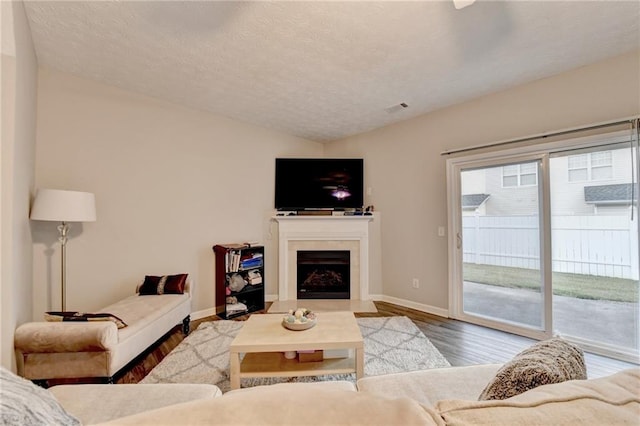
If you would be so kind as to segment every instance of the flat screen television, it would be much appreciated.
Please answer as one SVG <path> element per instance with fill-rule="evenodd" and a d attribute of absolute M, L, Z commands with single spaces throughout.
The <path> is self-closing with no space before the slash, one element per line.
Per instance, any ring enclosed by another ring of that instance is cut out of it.
<path fill-rule="evenodd" d="M 275 209 L 280 210 L 313 210 L 324 209 L 343 210 L 363 207 L 363 179 L 363 159 L 343 158 L 328 158 L 324 159 L 312 158 L 276 158 L 275 169 Z"/>

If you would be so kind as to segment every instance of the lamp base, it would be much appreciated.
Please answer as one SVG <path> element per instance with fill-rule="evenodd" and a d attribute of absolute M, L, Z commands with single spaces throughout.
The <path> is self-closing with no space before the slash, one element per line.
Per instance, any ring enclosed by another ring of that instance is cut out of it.
<path fill-rule="evenodd" d="M 61 309 L 64 313 L 66 310 L 66 249 L 67 237 L 70 226 L 66 222 L 62 222 L 57 228 L 59 233 L 58 241 L 60 242 L 61 246 Z"/>

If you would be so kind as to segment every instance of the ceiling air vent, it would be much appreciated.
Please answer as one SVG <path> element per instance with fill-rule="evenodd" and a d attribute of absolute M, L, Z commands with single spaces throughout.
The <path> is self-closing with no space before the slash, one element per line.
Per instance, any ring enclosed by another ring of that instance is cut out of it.
<path fill-rule="evenodd" d="M 403 102 L 404 103 L 402 103 L 385 108 L 385 111 L 390 114 L 395 113 L 404 109 L 408 108 L 408 104 L 407 104 Z"/>

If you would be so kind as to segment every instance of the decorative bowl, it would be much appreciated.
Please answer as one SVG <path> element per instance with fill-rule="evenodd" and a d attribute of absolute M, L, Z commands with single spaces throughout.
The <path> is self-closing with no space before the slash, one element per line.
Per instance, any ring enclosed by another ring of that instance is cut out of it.
<path fill-rule="evenodd" d="M 289 313 L 283 317 L 282 322 L 283 327 L 295 331 L 300 331 L 309 329 L 316 325 L 317 320 L 315 314 L 308 309 L 304 308 L 299 308 L 295 310 L 289 310 Z"/>
<path fill-rule="evenodd" d="M 309 329 L 316 325 L 317 320 L 310 320 L 305 323 L 289 323 L 284 319 L 283 318 L 282 324 L 284 327 L 290 330 L 297 331 L 301 331 Z"/>

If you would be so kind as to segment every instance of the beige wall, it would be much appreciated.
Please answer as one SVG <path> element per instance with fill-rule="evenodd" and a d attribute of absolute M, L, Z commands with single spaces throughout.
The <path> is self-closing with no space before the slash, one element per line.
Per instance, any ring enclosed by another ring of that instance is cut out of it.
<path fill-rule="evenodd" d="M 93 311 L 130 293 L 144 274 L 190 272 L 197 281 L 194 308 L 196 312 L 214 307 L 212 244 L 255 239 L 266 243 L 268 252 L 276 253 L 277 228 L 269 219 L 272 213 L 274 158 L 280 156 L 360 156 L 365 158 L 365 182 L 372 191 L 365 199 L 385 216 L 375 224 L 381 242 L 375 254 L 378 273 L 371 290 L 395 301 L 446 314 L 448 302 L 447 279 L 447 238 L 437 237 L 437 226 L 447 226 L 445 162 L 440 151 L 628 116 L 640 113 L 639 86 L 640 51 L 418 117 L 405 122 L 323 146 L 319 144 L 185 108 L 51 70 L 40 70 L 36 186 L 82 190 L 97 193 L 98 222 L 74 225 L 68 248 L 68 308 Z M 53 224 L 34 223 L 34 318 L 39 318 L 43 310 L 59 307 L 59 251 Z M 267 294 L 277 294 L 276 258 L 267 259 Z M 413 277 L 420 279 L 420 289 L 410 287 Z"/>
<path fill-rule="evenodd" d="M 22 2 L 2 2 L 0 6 L 2 17 L 1 97 L 2 101 L 0 157 L 0 239 L 0 341 L 1 347 L 0 362 L 5 368 L 15 369 L 15 358 L 13 348 L 13 337 L 16 326 L 32 319 L 32 268 L 30 223 L 28 218 L 30 195 L 33 188 L 34 163 L 36 132 L 37 62 Z"/>
<path fill-rule="evenodd" d="M 448 309 L 447 238 L 437 236 L 437 226 L 447 226 L 445 158 L 439 155 L 443 150 L 475 145 L 640 114 L 640 50 L 589 66 L 427 114 L 392 126 L 331 143 L 324 149 L 327 156 L 361 156 L 365 158 L 365 183 L 372 191 L 365 204 L 372 204 L 385 215 L 381 224 L 383 295 L 430 308 L 435 311 Z M 413 289 L 410 282 L 413 277 L 420 278 L 420 289 Z"/>
<path fill-rule="evenodd" d="M 193 310 L 200 311 L 214 307 L 214 262 L 212 246 L 218 243 L 250 241 L 272 242 L 269 218 L 273 213 L 275 156 L 322 155 L 323 148 L 321 144 L 247 125 L 211 114 L 189 109 L 56 71 L 41 69 L 39 78 L 38 131 L 36 166 L 36 186 L 86 191 L 96 193 L 97 222 L 73 225 L 67 248 L 67 309 L 92 311 L 132 294 L 137 283 L 146 274 L 190 273 L 196 281 Z M 60 259 L 54 223 L 36 222 L 34 226 L 34 317 L 39 317 L 47 308 L 59 308 L 59 281 Z M 274 260 L 267 258 L 267 293 L 277 293 Z"/>

